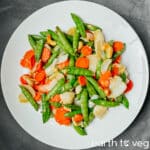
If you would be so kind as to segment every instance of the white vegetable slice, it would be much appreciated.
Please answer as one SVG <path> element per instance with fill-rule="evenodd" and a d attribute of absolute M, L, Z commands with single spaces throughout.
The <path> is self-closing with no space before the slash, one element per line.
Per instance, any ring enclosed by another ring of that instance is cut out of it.
<path fill-rule="evenodd" d="M 104 58 L 104 51 L 102 49 L 103 45 L 105 41 L 104 36 L 101 30 L 98 30 L 94 31 L 94 43 L 96 54 L 98 58 Z"/>
<path fill-rule="evenodd" d="M 90 100 L 88 104 L 89 108 L 91 108 L 96 105 L 91 101 Z"/>
<path fill-rule="evenodd" d="M 101 72 L 103 73 L 107 71 L 109 67 L 112 62 L 112 59 L 105 59 L 101 65 Z"/>
<path fill-rule="evenodd" d="M 75 93 L 73 92 L 67 92 L 60 94 L 61 102 L 64 104 L 72 104 L 75 96 Z"/>
<path fill-rule="evenodd" d="M 110 86 L 109 86 L 111 93 L 109 96 L 109 98 L 115 98 L 119 96 L 124 93 L 124 92 L 126 89 L 126 84 L 122 81 L 121 77 L 117 76 L 113 77 L 115 78 L 110 79 Z"/>
<path fill-rule="evenodd" d="M 94 55 L 90 55 L 86 57 L 89 59 L 89 70 L 94 71 L 92 72 L 96 72 L 96 68 L 98 63 L 99 57 L 98 59 L 97 55 L 93 54 Z"/>
<path fill-rule="evenodd" d="M 57 81 L 56 79 L 53 79 L 50 83 L 38 86 L 38 90 L 41 92 L 48 92 L 49 91 L 56 85 Z"/>
<path fill-rule="evenodd" d="M 75 91 L 76 94 L 79 94 L 80 93 L 82 89 L 81 85 L 77 85 L 79 86 L 76 86 Z"/>
<path fill-rule="evenodd" d="M 67 60 L 68 58 L 68 54 L 64 54 L 66 55 L 60 55 L 58 56 L 58 60 L 57 64 L 61 63 Z"/>
<path fill-rule="evenodd" d="M 108 109 L 107 107 L 96 105 L 94 108 L 93 113 L 95 116 L 96 117 L 100 119 L 102 119 L 102 118 L 106 113 Z"/>
<path fill-rule="evenodd" d="M 81 106 L 81 101 L 77 99 L 75 99 L 74 104 L 78 106 Z"/>
<path fill-rule="evenodd" d="M 98 99 L 100 97 L 97 95 L 93 95 L 91 98 L 91 100 L 94 99 Z"/>
<path fill-rule="evenodd" d="M 58 58 L 54 59 L 53 63 L 47 68 L 46 69 L 45 71 L 47 76 L 48 76 L 54 73 L 56 70 L 55 66 L 56 66 L 58 59 L 56 59 Z"/>

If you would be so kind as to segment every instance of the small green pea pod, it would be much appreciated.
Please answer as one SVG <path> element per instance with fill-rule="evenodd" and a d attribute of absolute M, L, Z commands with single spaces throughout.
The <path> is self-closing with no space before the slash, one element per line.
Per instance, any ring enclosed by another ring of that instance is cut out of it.
<path fill-rule="evenodd" d="M 106 96 L 103 90 L 101 89 L 96 81 L 96 80 L 91 77 L 87 77 L 87 79 L 93 86 L 101 98 L 105 98 Z"/>
<path fill-rule="evenodd" d="M 129 102 L 126 96 L 124 94 L 122 97 L 122 103 L 128 110 L 129 108 Z"/>
<path fill-rule="evenodd" d="M 73 36 L 66 33 L 64 33 L 67 39 L 70 43 L 73 43 Z"/>
<path fill-rule="evenodd" d="M 59 39 L 58 35 L 53 31 L 49 29 L 48 28 L 48 32 L 51 36 L 53 40 L 54 39 L 56 41 L 60 40 Z"/>
<path fill-rule="evenodd" d="M 85 38 L 86 37 L 85 26 L 81 18 L 80 17 L 73 13 L 71 13 L 72 18 L 74 22 L 76 25 L 76 26 L 80 33 L 83 38 Z"/>
<path fill-rule="evenodd" d="M 98 95 L 97 94 L 95 90 L 91 84 L 87 81 L 86 87 L 87 87 L 88 92 L 91 97 L 94 95 Z"/>
<path fill-rule="evenodd" d="M 97 105 L 105 106 L 106 107 L 115 107 L 120 105 L 120 103 L 115 101 L 109 101 L 102 99 L 95 99 L 91 101 Z"/>
<path fill-rule="evenodd" d="M 64 34 L 59 27 L 56 27 L 57 34 L 59 39 L 63 46 L 66 52 L 70 53 L 69 54 L 74 56 L 73 48 L 72 47 L 66 38 Z"/>
<path fill-rule="evenodd" d="M 50 90 L 46 97 L 46 101 L 51 100 L 49 99 L 60 92 L 60 89 L 63 85 L 65 81 L 63 77 L 62 79 L 58 80 L 57 84 Z"/>
<path fill-rule="evenodd" d="M 88 76 L 93 76 L 94 74 L 92 71 L 87 69 L 75 67 L 67 67 L 63 70 L 65 71 L 69 74 L 75 75 Z"/>
<path fill-rule="evenodd" d="M 84 88 L 81 94 L 81 100 L 80 98 L 81 104 L 81 109 L 83 116 L 85 122 L 88 122 L 88 93 L 86 89 L 87 88 Z"/>
<path fill-rule="evenodd" d="M 35 57 L 36 61 L 40 61 L 39 60 L 41 56 L 44 45 L 44 40 L 40 40 L 36 42 L 38 44 L 36 44 Z"/>
<path fill-rule="evenodd" d="M 100 78 L 101 68 L 102 60 L 99 60 L 97 65 L 96 68 L 96 79 L 99 79 Z"/>
<path fill-rule="evenodd" d="M 34 51 L 35 49 L 36 51 L 36 42 L 31 35 L 28 35 L 28 40 L 30 44 Z"/>
<path fill-rule="evenodd" d="M 38 35 L 32 35 L 34 34 L 31 35 L 32 37 L 35 41 L 40 40 L 44 40 L 45 42 L 46 38 L 45 37 Z"/>
<path fill-rule="evenodd" d="M 92 110 L 89 114 L 89 123 L 90 123 L 94 120 L 95 116 L 93 113 L 93 112 Z"/>
<path fill-rule="evenodd" d="M 50 35 L 48 31 L 41 31 L 40 34 L 41 35 L 44 37 L 48 37 L 46 36 Z"/>
<path fill-rule="evenodd" d="M 123 73 L 119 76 L 123 79 L 121 80 L 126 83 L 126 81 L 127 77 L 125 73 Z"/>
<path fill-rule="evenodd" d="M 73 37 L 73 48 L 76 53 L 77 50 L 80 36 L 78 29 L 77 30 L 76 28 L 75 33 Z"/>
<path fill-rule="evenodd" d="M 24 87 L 25 86 L 20 85 L 21 90 L 23 94 L 27 99 L 36 111 L 37 111 L 39 107 L 38 103 L 36 103 L 36 102 L 29 91 Z"/>
<path fill-rule="evenodd" d="M 80 126 L 73 125 L 73 127 L 78 134 L 83 136 L 88 134 L 86 132 L 85 129 Z"/>
<path fill-rule="evenodd" d="M 87 24 L 87 22 L 85 25 L 88 30 L 94 31 L 100 29 L 101 31 L 103 30 L 99 27 L 91 24 Z"/>
<path fill-rule="evenodd" d="M 69 112 L 65 113 L 65 116 L 68 117 L 72 117 L 76 115 L 77 114 L 81 114 L 81 110 L 76 110 Z"/>
<path fill-rule="evenodd" d="M 46 101 L 45 100 L 46 95 L 44 93 L 42 96 L 42 117 L 43 123 L 47 122 L 49 120 L 51 112 L 50 111 L 49 103 L 50 102 Z"/>
<path fill-rule="evenodd" d="M 65 104 L 64 106 L 71 109 L 72 110 L 81 110 L 81 107 L 73 104 Z"/>

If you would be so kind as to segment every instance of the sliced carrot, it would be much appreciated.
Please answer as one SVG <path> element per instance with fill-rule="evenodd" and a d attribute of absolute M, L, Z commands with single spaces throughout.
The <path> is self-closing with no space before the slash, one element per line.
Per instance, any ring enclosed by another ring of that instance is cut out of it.
<path fill-rule="evenodd" d="M 60 102 L 61 100 L 60 95 L 59 94 L 55 95 L 54 97 L 52 97 L 50 101 L 53 102 Z"/>
<path fill-rule="evenodd" d="M 83 115 L 81 114 L 76 114 L 73 118 L 74 121 L 77 122 L 81 122 L 83 119 Z"/>
<path fill-rule="evenodd" d="M 85 57 L 81 57 L 77 59 L 75 65 L 77 66 L 75 67 L 86 68 L 86 70 L 89 66 L 89 62 L 88 58 Z"/>
<path fill-rule="evenodd" d="M 91 54 L 92 54 L 92 48 L 90 46 L 86 45 L 87 46 L 83 46 L 81 50 L 81 52 L 83 56 L 87 56 Z"/>
<path fill-rule="evenodd" d="M 68 66 L 69 64 L 69 60 L 67 58 L 67 60 L 57 65 L 58 70 L 59 69 L 63 69 L 63 68 Z"/>
<path fill-rule="evenodd" d="M 121 61 L 121 56 L 119 56 L 115 59 L 114 63 L 120 63 Z"/>
<path fill-rule="evenodd" d="M 37 65 L 36 66 L 35 72 L 36 70 L 36 72 L 41 71 L 43 66 L 42 61 L 39 61 Z"/>
<path fill-rule="evenodd" d="M 22 58 L 20 62 L 21 66 L 22 66 L 29 69 L 32 69 L 35 63 L 34 51 L 32 50 L 30 50 L 26 52 L 23 58 L 23 60 Z"/>
<path fill-rule="evenodd" d="M 33 67 L 35 63 L 35 57 L 34 56 L 29 59 L 22 59 L 20 62 L 21 66 L 27 68 L 31 70 Z"/>
<path fill-rule="evenodd" d="M 62 125 L 70 125 L 71 123 L 71 118 L 63 116 L 69 111 L 65 110 L 62 106 L 61 108 L 57 108 L 56 111 L 55 115 L 54 115 L 56 122 L 57 122 Z"/>
<path fill-rule="evenodd" d="M 133 87 L 133 83 L 132 80 L 128 80 L 130 81 L 127 83 L 127 89 L 126 87 L 125 93 L 129 92 Z"/>
<path fill-rule="evenodd" d="M 24 58 L 26 59 L 30 59 L 33 55 L 34 57 L 34 50 L 29 50 L 25 53 Z"/>
<path fill-rule="evenodd" d="M 112 75 L 110 71 L 106 71 L 105 73 L 101 74 L 100 79 L 98 81 L 100 85 L 104 88 L 108 88 L 110 83 L 110 81 L 109 80 Z"/>
<path fill-rule="evenodd" d="M 37 102 L 38 101 L 42 99 L 41 98 L 42 93 L 40 92 L 36 92 L 36 94 L 34 98 Z"/>
<path fill-rule="evenodd" d="M 44 80 L 46 76 L 46 74 L 44 70 L 40 70 L 42 71 L 36 72 L 34 77 L 37 82 L 40 82 Z"/>
<path fill-rule="evenodd" d="M 85 86 L 86 84 L 86 78 L 83 76 L 79 76 L 78 79 L 78 81 L 81 86 Z"/>
<path fill-rule="evenodd" d="M 20 82 L 23 84 L 27 84 L 26 79 L 25 81 L 24 76 L 23 74 L 20 78 Z"/>
<path fill-rule="evenodd" d="M 112 72 L 111 70 L 112 76 L 120 75 L 119 74 L 119 69 L 115 64 L 112 68 Z"/>
<path fill-rule="evenodd" d="M 42 60 L 45 64 L 47 62 L 50 57 L 51 53 L 51 52 L 48 48 L 44 47 L 46 48 L 43 48 L 42 56 Z"/>
<path fill-rule="evenodd" d="M 124 48 L 124 46 L 123 42 L 117 41 L 116 40 L 113 44 L 113 49 L 115 52 L 120 51 Z"/>

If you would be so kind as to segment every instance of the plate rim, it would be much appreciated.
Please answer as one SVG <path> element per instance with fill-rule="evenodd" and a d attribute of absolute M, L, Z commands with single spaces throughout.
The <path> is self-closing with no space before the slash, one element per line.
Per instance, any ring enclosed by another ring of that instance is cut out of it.
<path fill-rule="evenodd" d="M 5 62 L 6 52 L 8 45 L 10 42 L 10 41 L 20 26 L 34 15 L 43 9 L 44 9 L 47 7 L 54 5 L 66 3 L 70 3 L 71 4 L 73 2 L 84 3 L 88 3 L 94 5 L 100 6 L 108 10 L 113 13 L 117 16 L 130 27 L 136 36 L 138 41 L 139 41 L 142 47 L 143 48 L 141 48 L 145 57 L 146 66 L 144 67 L 147 69 L 146 78 L 147 76 L 146 83 L 146 91 L 145 89 L 143 96 L 144 94 L 143 100 L 137 112 L 137 113 L 130 122 L 121 132 L 111 139 L 109 140 L 112 140 L 118 137 L 122 134 L 128 129 L 138 116 L 139 115 L 141 111 L 144 106 L 148 92 L 149 84 L 150 86 L 149 79 L 150 75 L 149 70 L 148 56 L 147 54 L 143 43 L 139 36 L 135 30 L 126 19 L 114 10 L 108 7 L 103 5 L 96 2 L 81 0 L 74 0 L 68 1 L 62 0 L 64 1 L 53 2 L 50 4 L 49 4 L 37 9 L 34 11 L 21 22 L 12 33 L 8 40 L 3 52 L 2 56 L 0 69 L 0 73 L 1 89 L 4 101 L 5 102 L 7 107 L 13 118 L 21 128 L 22 129 L 28 134 L 32 137 L 40 142 L 45 144 L 49 146 L 65 149 L 67 147 L 63 147 L 63 148 L 54 144 L 47 143 L 43 141 L 42 141 L 38 138 L 33 135 L 25 129 L 23 127 L 17 119 L 17 118 L 10 107 L 9 108 L 8 100 L 6 100 L 6 98 L 4 88 L 2 82 L 3 82 L 2 80 L 4 75 L 3 74 L 3 67 Z M 85 147 L 79 149 L 83 149 L 90 148 L 98 146 L 96 144 L 94 145 Z M 71 149 L 75 149 L 73 148 L 68 148 Z M 107 143 L 108 141 L 104 142 Z"/>

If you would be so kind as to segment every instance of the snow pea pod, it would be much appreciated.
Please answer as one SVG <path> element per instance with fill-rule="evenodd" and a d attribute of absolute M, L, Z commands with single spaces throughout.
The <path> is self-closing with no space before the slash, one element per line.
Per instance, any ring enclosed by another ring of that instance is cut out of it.
<path fill-rule="evenodd" d="M 46 95 L 44 93 L 42 96 L 42 117 L 43 123 L 47 122 L 49 120 L 51 112 L 50 111 L 49 102 L 45 100 Z"/>
<path fill-rule="evenodd" d="M 81 100 L 80 98 L 81 104 L 81 109 L 83 116 L 85 122 L 88 122 L 88 118 L 89 120 L 88 115 L 88 93 L 86 88 L 84 88 L 81 94 Z"/>
<path fill-rule="evenodd" d="M 88 134 L 86 132 L 85 129 L 80 126 L 73 125 L 73 127 L 78 134 L 83 136 Z"/>
<path fill-rule="evenodd" d="M 115 107 L 120 105 L 120 103 L 115 101 L 108 101 L 101 99 L 95 99 L 91 101 L 97 105 L 105 106 L 106 107 Z"/>
<path fill-rule="evenodd" d="M 44 37 L 46 37 L 50 34 L 49 33 L 48 31 L 41 31 L 40 34 L 41 35 Z"/>
<path fill-rule="evenodd" d="M 74 55 L 73 49 L 69 42 L 65 36 L 65 35 L 58 26 L 57 28 L 56 26 L 56 31 L 59 39 L 62 44 L 65 51 L 71 55 L 75 56 Z"/>
<path fill-rule="evenodd" d="M 80 36 L 78 29 L 77 30 L 76 28 L 75 33 L 73 37 L 73 48 L 76 53 L 77 50 Z"/>
<path fill-rule="evenodd" d="M 34 51 L 35 49 L 36 51 L 36 42 L 31 35 L 28 35 L 28 40 L 30 44 Z"/>
<path fill-rule="evenodd" d="M 75 67 L 67 67 L 63 70 L 65 71 L 69 74 L 75 75 L 88 76 L 93 76 L 94 74 L 92 71 L 87 69 Z"/>
<path fill-rule="evenodd" d="M 33 39 L 37 41 L 38 40 L 44 40 L 45 42 L 46 38 L 45 37 L 38 35 L 34 35 L 36 34 L 32 35 L 34 34 L 31 35 Z"/>
<path fill-rule="evenodd" d="M 73 104 L 65 104 L 64 106 L 71 109 L 72 110 L 81 110 L 81 107 Z"/>
<path fill-rule="evenodd" d="M 35 57 L 36 61 L 40 61 L 39 60 L 41 56 L 44 45 L 44 40 L 40 39 L 42 40 L 38 40 L 36 43 Z"/>
<path fill-rule="evenodd" d="M 76 110 L 66 113 L 65 114 L 66 117 L 72 117 L 76 115 L 77 114 L 81 114 L 82 113 L 81 110 Z"/>
<path fill-rule="evenodd" d="M 81 18 L 75 14 L 73 13 L 71 13 L 71 16 L 73 20 L 76 25 L 76 26 L 79 31 L 79 32 L 84 39 L 86 37 L 85 26 Z"/>
<path fill-rule="evenodd" d="M 50 29 L 48 29 L 48 33 L 51 35 L 52 39 L 55 39 L 53 40 L 57 41 L 59 40 L 58 36 L 55 32 Z"/>
<path fill-rule="evenodd" d="M 99 79 L 101 71 L 101 68 L 102 60 L 99 60 L 97 65 L 96 68 L 96 79 Z"/>
<path fill-rule="evenodd" d="M 90 24 L 86 23 L 85 24 L 86 28 L 89 30 L 94 31 L 99 29 L 102 30 L 101 28 L 95 25 Z"/>
<path fill-rule="evenodd" d="M 95 90 L 91 84 L 87 81 L 86 87 L 87 87 L 88 92 L 91 97 L 94 95 L 98 95 L 97 94 Z"/>
<path fill-rule="evenodd" d="M 87 79 L 93 86 L 97 92 L 100 96 L 101 98 L 105 98 L 106 96 L 104 92 L 99 86 L 95 79 L 94 79 L 91 77 L 87 77 Z"/>
<path fill-rule="evenodd" d="M 37 111 L 39 107 L 38 103 L 36 103 L 36 102 L 29 91 L 24 87 L 25 86 L 20 85 L 21 90 L 23 94 L 27 99 L 36 111 Z"/>

